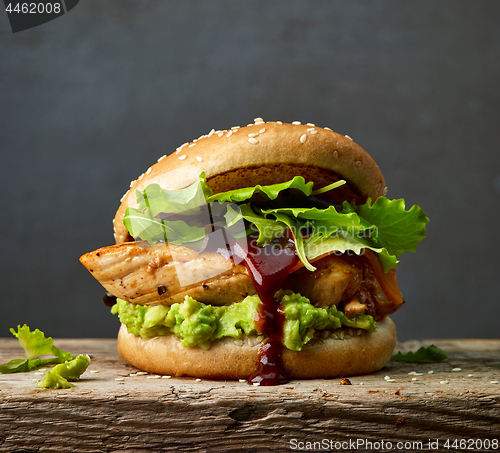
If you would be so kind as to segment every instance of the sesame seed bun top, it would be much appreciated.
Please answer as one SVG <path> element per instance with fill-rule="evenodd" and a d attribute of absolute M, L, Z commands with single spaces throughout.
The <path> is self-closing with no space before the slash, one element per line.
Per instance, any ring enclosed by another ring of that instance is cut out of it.
<path fill-rule="evenodd" d="M 340 203 L 345 200 L 359 204 L 364 203 L 369 196 L 373 200 L 386 193 L 387 189 L 382 173 L 369 154 L 348 137 L 334 132 L 329 129 L 297 123 L 264 122 L 258 117 L 253 125 L 221 131 L 212 131 L 207 135 L 183 145 L 170 155 L 161 158 L 134 182 L 122 199 L 114 220 L 115 239 L 118 244 L 131 239 L 122 222 L 127 207 L 137 207 L 135 190 L 143 190 L 149 184 L 158 183 L 162 188 L 172 190 L 184 188 L 195 182 L 202 171 L 206 174 L 208 186 L 216 193 L 238 188 L 279 183 L 289 180 L 296 176 L 303 176 L 305 180 L 314 182 L 314 190 L 344 178 L 348 184 L 319 196 L 330 202 Z"/>

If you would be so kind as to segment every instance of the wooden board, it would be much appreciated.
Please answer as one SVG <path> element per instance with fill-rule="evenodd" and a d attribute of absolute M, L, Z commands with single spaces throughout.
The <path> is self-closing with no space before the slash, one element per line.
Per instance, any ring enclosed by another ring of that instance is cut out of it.
<path fill-rule="evenodd" d="M 116 353 L 116 341 L 95 339 L 67 340 L 54 342 L 62 349 L 94 356 L 91 365 L 75 388 L 67 390 L 36 390 L 36 380 L 44 377 L 34 372 L 0 376 L 0 451 L 73 452 L 128 452 L 175 451 L 188 452 L 345 451 L 435 451 L 436 440 L 440 451 L 495 451 L 494 439 L 500 440 L 500 384 L 500 340 L 445 340 L 405 342 L 398 345 L 403 352 L 434 343 L 448 353 L 448 360 L 439 364 L 406 364 L 391 362 L 382 371 L 369 375 L 350 378 L 352 385 L 340 385 L 340 379 L 299 381 L 276 387 L 257 387 L 236 381 L 212 381 L 187 378 L 154 378 L 150 375 L 129 376 L 137 371 L 123 362 Z M 0 339 L 0 363 L 23 356 L 17 340 Z M 395 381 L 386 381 L 386 375 Z"/>

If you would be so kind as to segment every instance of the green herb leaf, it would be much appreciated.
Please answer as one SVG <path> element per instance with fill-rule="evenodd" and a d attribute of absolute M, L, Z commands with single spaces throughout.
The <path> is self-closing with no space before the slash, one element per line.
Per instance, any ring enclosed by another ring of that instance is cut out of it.
<path fill-rule="evenodd" d="M 430 363 L 441 362 L 447 358 L 447 354 L 439 348 L 431 344 L 428 348 L 424 347 L 419 348 L 416 352 L 409 352 L 405 354 L 399 352 L 391 357 L 391 361 L 407 362 L 414 363 Z"/>

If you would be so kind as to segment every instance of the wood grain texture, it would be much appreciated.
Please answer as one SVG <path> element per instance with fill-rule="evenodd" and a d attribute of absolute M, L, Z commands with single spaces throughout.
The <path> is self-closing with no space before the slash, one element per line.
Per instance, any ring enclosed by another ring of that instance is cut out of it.
<path fill-rule="evenodd" d="M 406 364 L 391 362 L 381 371 L 370 375 L 350 378 L 352 385 L 340 385 L 340 379 L 299 381 L 276 387 L 256 387 L 235 381 L 198 381 L 188 378 L 153 378 L 146 376 L 129 376 L 137 371 L 123 362 L 116 353 L 116 340 L 57 340 L 56 346 L 74 353 L 86 353 L 94 356 L 91 365 L 75 388 L 67 390 L 37 390 L 35 380 L 44 377 L 34 372 L 0 376 L 0 451 L 54 452 L 171 451 L 191 452 L 290 451 L 311 451 L 316 441 L 316 451 L 327 451 L 325 442 L 382 442 L 392 442 L 395 451 L 397 442 L 422 442 L 422 448 L 399 448 L 405 451 L 428 451 L 428 441 L 439 439 L 441 452 L 445 439 L 500 439 L 500 385 L 491 383 L 500 379 L 500 340 L 442 340 L 400 343 L 399 348 L 403 351 L 434 343 L 448 353 L 448 360 L 439 364 Z M 23 354 L 16 340 L 0 339 L 0 364 Z M 371 451 L 366 448 L 342 448 L 337 451 Z M 407 374 L 413 371 L 425 374 L 416 376 Z M 384 376 L 390 376 L 395 382 L 385 381 Z M 302 449 L 292 448 L 305 441 Z M 462 371 L 451 371 L 458 366 Z"/>

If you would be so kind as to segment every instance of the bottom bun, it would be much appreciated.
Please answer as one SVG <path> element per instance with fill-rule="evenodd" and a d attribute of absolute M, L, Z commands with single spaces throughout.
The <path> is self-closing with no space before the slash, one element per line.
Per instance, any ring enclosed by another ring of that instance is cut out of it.
<path fill-rule="evenodd" d="M 246 378 L 257 370 L 259 358 L 259 347 L 258 342 L 262 337 L 246 337 L 242 340 L 227 338 L 217 341 L 207 350 L 197 347 L 182 347 L 179 339 L 172 334 L 147 339 L 128 333 L 126 326 L 122 325 L 118 337 L 118 352 L 125 361 L 139 369 L 152 373 L 178 376 L 187 375 L 193 377 L 213 379 L 235 379 Z M 299 353 L 283 347 L 282 357 L 285 369 L 290 378 L 326 378 L 367 374 L 381 369 L 389 360 L 396 344 L 396 328 L 392 320 L 387 317 L 378 323 L 378 329 L 372 333 L 363 332 L 359 335 L 351 331 L 355 335 L 349 335 L 349 328 L 339 331 L 325 339 L 312 339 Z"/>

